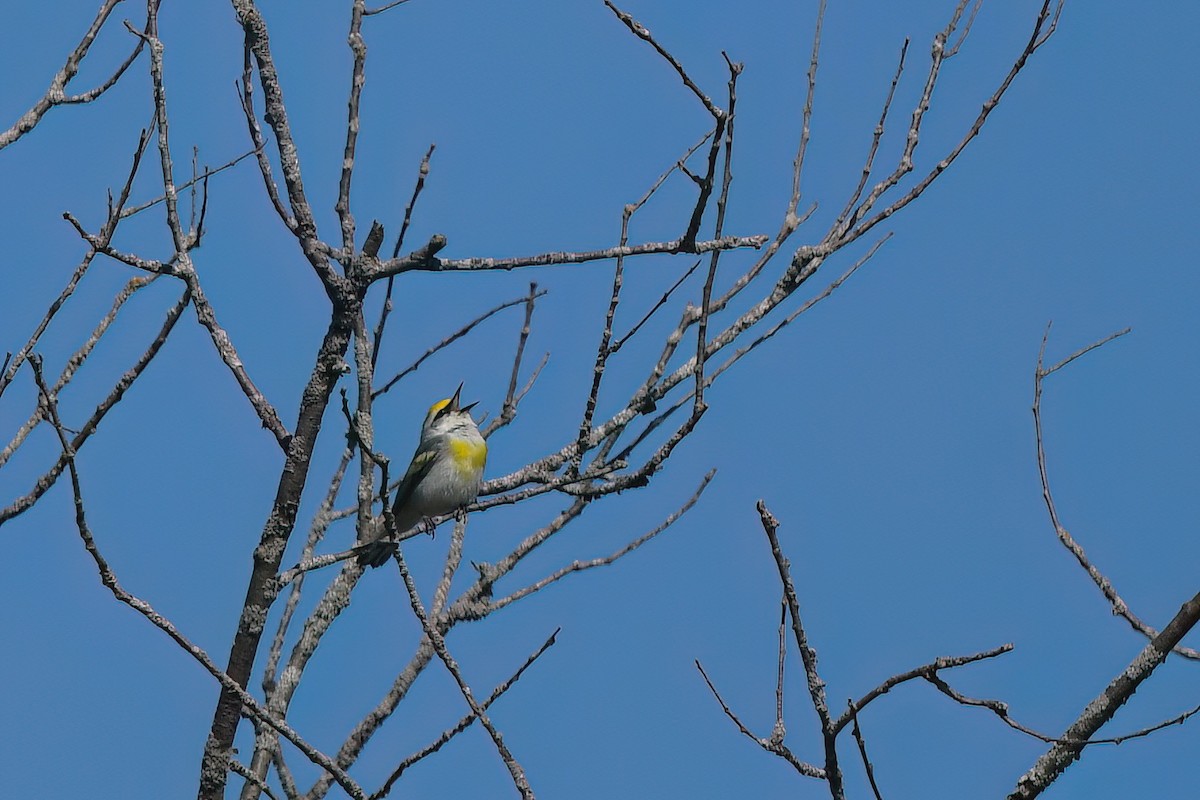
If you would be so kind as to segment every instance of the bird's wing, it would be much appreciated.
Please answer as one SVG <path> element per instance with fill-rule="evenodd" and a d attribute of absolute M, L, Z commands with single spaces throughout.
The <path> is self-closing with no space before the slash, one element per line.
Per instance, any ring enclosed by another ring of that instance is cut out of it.
<path fill-rule="evenodd" d="M 425 449 L 418 449 L 397 489 L 396 495 L 393 506 L 393 513 L 398 516 L 400 510 L 408 503 L 416 487 L 429 472 L 437 457 L 437 450 L 435 446 Z"/>

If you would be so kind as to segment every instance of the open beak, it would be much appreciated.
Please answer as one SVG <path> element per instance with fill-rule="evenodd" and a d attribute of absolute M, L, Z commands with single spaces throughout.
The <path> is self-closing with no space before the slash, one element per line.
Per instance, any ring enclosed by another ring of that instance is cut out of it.
<path fill-rule="evenodd" d="M 463 387 L 463 383 L 460 383 L 450 401 L 448 410 L 452 411 L 456 411 L 460 410 L 460 406 L 459 406 L 461 390 Z"/>

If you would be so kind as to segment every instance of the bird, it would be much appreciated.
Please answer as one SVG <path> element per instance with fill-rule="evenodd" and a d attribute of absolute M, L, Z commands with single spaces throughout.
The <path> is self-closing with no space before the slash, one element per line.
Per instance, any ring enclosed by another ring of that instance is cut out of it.
<path fill-rule="evenodd" d="M 402 533 L 427 518 L 453 512 L 474 500 L 478 496 L 488 451 L 487 444 L 470 412 L 477 403 L 460 406 L 461 384 L 452 396 L 438 401 L 431 405 L 422 424 L 419 445 L 397 489 L 392 509 L 396 531 Z M 362 547 L 357 559 L 359 565 L 377 567 L 386 562 L 395 550 L 396 542 L 386 539 L 387 532 L 381 523 L 376 538 Z"/>

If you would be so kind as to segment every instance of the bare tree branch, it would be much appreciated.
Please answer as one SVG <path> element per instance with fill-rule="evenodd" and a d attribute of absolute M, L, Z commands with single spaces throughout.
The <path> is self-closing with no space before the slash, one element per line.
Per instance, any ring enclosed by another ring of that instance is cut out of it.
<path fill-rule="evenodd" d="M 250 377 L 227 332 L 217 320 L 215 311 L 201 288 L 198 275 L 193 271 L 185 272 L 184 279 L 190 290 L 197 318 L 209 334 L 217 353 L 233 375 L 243 393 L 260 419 L 262 426 L 274 436 L 280 448 L 286 452 L 291 436 L 273 406 Z"/>
<path fill-rule="evenodd" d="M 278 665 L 281 658 L 286 635 L 299 604 L 303 583 L 302 571 L 289 592 L 264 666 L 262 684 L 265 700 L 272 711 L 283 716 L 288 705 L 279 702 L 277 696 L 279 674 Z M 329 488 L 313 521 L 301 555 L 302 562 L 310 558 L 318 543 L 322 540 L 329 524 L 331 510 L 354 451 L 354 446 L 347 446 L 331 479 Z M 269 765 L 274 764 L 289 799 L 298 796 L 293 785 L 290 789 L 285 778 L 291 778 L 284 771 L 277 738 L 266 728 L 259 726 L 256 730 L 255 749 L 249 769 L 258 778 L 265 779 Z M 281 577 L 280 585 L 290 583 Z M 289 672 L 287 682 L 293 679 Z"/>
<path fill-rule="evenodd" d="M 714 238 L 722 237 L 730 188 L 733 177 L 731 168 L 734 139 L 734 124 L 736 101 L 736 87 L 737 79 L 743 69 L 743 65 L 732 61 L 723 52 L 730 74 L 728 85 L 728 110 L 726 115 L 718 120 L 710 162 L 710 171 L 704 185 L 711 191 L 712 177 L 719 137 L 724 126 L 724 140 L 720 144 L 724 150 L 723 178 L 717 202 L 716 217 L 714 224 Z M 715 251 L 711 254 L 708 272 L 703 288 L 699 317 L 697 321 L 697 335 L 694 398 L 694 413 L 701 413 L 706 408 L 703 397 L 705 384 L 704 367 L 707 344 L 707 329 L 711 309 L 712 293 L 721 251 Z M 698 227 L 699 219 L 693 217 Z"/>
<path fill-rule="evenodd" d="M 579 428 L 577 440 L 577 450 L 571 462 L 572 471 L 577 472 L 580 467 L 586 447 L 586 440 L 591 431 L 598 402 L 601 385 L 610 358 L 623 342 L 612 344 L 613 327 L 623 284 L 625 253 L 616 255 L 615 261 L 611 295 L 593 367 L 591 388 L 586 396 L 584 413 Z M 627 248 L 629 228 L 632 217 L 646 205 L 672 174 L 685 170 L 685 162 L 711 137 L 716 133 L 716 129 L 706 134 L 679 159 L 653 182 L 640 199 L 625 206 L 622 213 L 621 230 L 618 248 Z M 692 267 L 662 299 L 624 338 L 629 339 L 696 267 Z"/>
<path fill-rule="evenodd" d="M 432 643 L 435 651 L 450 673 L 475 717 L 487 731 L 512 778 L 514 785 L 524 800 L 531 800 L 535 797 L 522 767 L 505 744 L 501 735 L 474 696 L 462 675 L 460 668 L 447 649 L 442 634 L 431 624 L 400 549 L 396 550 L 395 559 L 407 589 L 411 606 L 421 624 L 426 636 Z"/>
<path fill-rule="evenodd" d="M 969 143 L 979 134 L 988 118 L 1032 54 L 1046 43 L 1055 30 L 1065 0 L 1045 0 L 1036 20 L 1028 43 L 994 93 L 983 105 L 976 119 L 962 139 L 919 181 L 907 193 L 873 216 L 860 223 L 840 239 L 845 243 L 853 241 L 921 195 L 928 186 L 958 158 Z M 933 47 L 933 66 L 930 74 L 935 83 L 937 69 L 945 57 L 945 42 L 956 26 L 953 21 L 935 40 Z M 932 91 L 932 83 L 927 83 L 926 93 L 914 114 L 913 124 L 909 133 L 910 146 L 904 151 L 910 156 L 915 147 L 921 118 L 928 105 L 928 96 Z M 873 191 L 854 218 L 862 219 L 882 192 Z M 966 2 L 961 0 L 956 13 L 956 20 Z M 906 172 L 912 168 L 904 169 L 905 162 L 903 156 L 900 169 Z"/>
<path fill-rule="evenodd" d="M 343 465 L 335 475 L 318 518 L 312 529 L 301 561 L 308 560 L 317 541 L 323 536 L 325 527 L 332 518 L 329 512 L 342 481 L 344 470 L 356 449 L 360 455 L 360 475 L 357 494 L 358 528 L 363 532 L 371 522 L 374 464 L 382 468 L 381 493 L 386 493 L 388 461 L 373 451 L 371 346 L 362 309 L 360 305 L 351 322 L 353 328 L 358 408 L 352 416 L 345 393 L 342 389 L 342 409 L 348 424 L 347 446 L 343 456 Z M 320 599 L 317 609 L 305 622 L 300 636 L 293 648 L 284 672 L 269 694 L 268 704 L 272 711 L 282 716 L 286 714 L 304 671 L 323 635 L 349 603 L 351 591 L 362 574 L 362 567 L 355 562 L 348 562 Z M 264 775 L 272 743 L 261 739 L 257 742 L 254 765 L 257 774 Z M 382 227 L 375 223 L 364 249 L 365 256 L 374 257 L 383 240 Z M 272 591 L 277 594 L 294 577 L 301 577 L 306 570 L 296 567 L 275 579 Z M 278 660 L 277 642 L 280 650 L 285 627 L 282 622 L 272 646 L 272 658 Z M 252 785 L 243 788 L 242 800 L 253 800 L 258 796 Z M 299 588 L 294 585 L 288 601 L 289 608 L 298 597 Z M 384 502 L 385 515 L 390 514 L 390 507 Z M 267 664 L 273 673 L 274 663 Z"/>
<path fill-rule="evenodd" d="M 267 26 L 253 0 L 232 0 L 233 7 L 244 32 L 248 49 L 254 55 L 265 100 L 265 117 L 275 136 L 282 171 L 295 224 L 293 230 L 301 246 L 302 251 L 323 283 L 328 287 L 339 283 L 339 278 L 328 261 L 318 239 L 315 220 L 303 186 L 298 149 L 293 136 L 281 86 L 271 52 Z"/>
<path fill-rule="evenodd" d="M 183 279 L 191 292 L 193 305 L 199 320 L 209 333 L 215 347 L 259 417 L 263 426 L 274 435 L 280 447 L 285 450 L 290 436 L 273 407 L 250 378 L 226 331 L 218 324 L 215 313 L 200 285 L 189 251 L 199 240 L 199 231 L 185 231 L 179 215 L 177 193 L 169 141 L 169 128 L 163 62 L 163 45 L 158 36 L 157 12 L 152 2 L 148 7 L 147 27 L 143 38 L 149 43 L 151 76 L 156 112 L 156 124 L 166 211 L 166 221 L 174 242 L 173 273 Z"/>
<path fill-rule="evenodd" d="M 666 303 L 671 296 L 695 271 L 699 266 L 701 262 L 697 260 L 691 267 L 680 276 L 672 286 L 668 289 L 642 318 L 624 335 L 613 342 L 609 349 L 609 355 L 614 354 L 637 333 L 640 328 Z"/>
<path fill-rule="evenodd" d="M 410 257 L 381 262 L 378 271 L 372 273 L 373 278 L 378 279 L 410 270 L 433 271 L 458 271 L 509 270 L 526 267 L 574 264 L 625 257 L 659 254 L 674 254 L 679 253 L 700 254 L 721 250 L 761 247 L 769 238 L 764 235 L 748 236 L 726 236 L 718 239 L 687 244 L 682 238 L 666 242 L 649 242 L 636 245 L 618 246 L 600 250 L 572 252 L 558 251 L 514 258 L 473 258 L 456 260 L 432 258 L 421 259 Z"/>
<path fill-rule="evenodd" d="M 90 90 L 73 96 L 67 96 L 65 89 L 78 72 L 81 64 L 112 12 L 122 0 L 105 0 L 93 21 L 77 46 L 68 57 L 64 65 L 55 75 L 45 94 L 8 129 L 0 132 L 0 149 L 7 147 L 32 130 L 52 108 L 59 105 L 87 103 L 96 99 L 117 83 L 142 50 L 143 42 L 139 40 L 130 54 L 104 82 Z"/>
<path fill-rule="evenodd" d="M 1032 800 L 1057 779 L 1067 767 L 1081 756 L 1085 742 L 1116 714 L 1117 710 L 1130 698 L 1140 685 L 1157 667 L 1163 663 L 1182 638 L 1200 621 L 1200 593 L 1182 606 L 1173 619 L 1146 646 L 1122 672 L 1116 676 L 1067 729 L 1060 738 L 1065 741 L 1054 744 L 1018 781 L 1015 790 L 1008 796 L 1010 800 Z"/>
<path fill-rule="evenodd" d="M 289 800 L 299 800 L 301 795 L 295 781 L 294 776 L 284 760 L 280 748 L 276 746 L 273 751 L 272 756 L 272 764 L 279 779 L 280 784 Z"/>
<path fill-rule="evenodd" d="M 304 391 L 294 436 L 288 440 L 287 455 L 281 471 L 276 496 L 255 552 L 254 565 L 241 618 L 231 651 L 227 672 L 239 686 L 247 686 L 267 614 L 280 589 L 275 577 L 286 546 L 295 524 L 300 497 L 306 484 L 313 451 L 333 388 L 342 373 L 345 355 L 353 332 L 345 314 L 334 314 L 314 361 L 314 367 Z M 220 800 L 224 788 L 227 762 L 239 718 L 239 701 L 236 693 L 224 690 L 218 703 L 201 770 L 200 800 Z"/>
<path fill-rule="evenodd" d="M 248 712 L 261 722 L 270 726 L 290 741 L 314 763 L 330 771 L 341 786 L 356 800 L 364 800 L 365 796 L 361 788 L 326 756 L 303 740 L 287 723 L 274 717 L 224 672 L 219 669 L 206 652 L 185 638 L 172 623 L 160 614 L 148 603 L 125 590 L 120 584 L 108 563 L 100 552 L 86 520 L 80 481 L 75 461 L 75 451 L 58 416 L 56 399 L 49 392 L 41 375 L 41 363 L 39 358 L 31 357 L 31 365 L 51 423 L 57 433 L 69 471 L 73 492 L 76 523 L 85 548 L 95 563 L 102 583 L 120 601 L 139 613 L 165 633 L 219 681 L 224 689 L 235 694 Z"/>

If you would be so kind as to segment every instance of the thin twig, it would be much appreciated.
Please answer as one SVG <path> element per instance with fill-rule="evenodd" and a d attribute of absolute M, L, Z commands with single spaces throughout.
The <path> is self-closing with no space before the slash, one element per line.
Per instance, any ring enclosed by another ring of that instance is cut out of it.
<path fill-rule="evenodd" d="M 799 760 L 781 740 L 773 737 L 769 739 L 760 739 L 753 734 L 730 708 L 718 691 L 705 671 L 699 660 L 694 660 L 695 664 L 706 684 L 726 715 L 735 725 L 741 733 L 764 749 L 785 759 L 803 776 L 824 780 L 826 776 L 825 770 L 812 764 Z"/>
<path fill-rule="evenodd" d="M 338 763 L 349 766 L 353 764 L 382 724 L 387 721 L 405 698 L 416 680 L 424 671 L 435 655 L 432 645 L 427 637 L 422 636 L 411 659 L 400 671 L 382 700 L 370 711 L 363 718 L 348 735 L 337 754 Z M 329 775 L 321 775 L 304 795 L 307 800 L 320 800 L 329 790 L 333 783 Z M 444 622 L 439 624 L 439 629 L 448 630 Z"/>
<path fill-rule="evenodd" d="M 256 155 L 257 149 L 252 149 L 215 168 L 207 167 L 198 175 L 177 187 L 181 189 L 193 188 L 197 183 L 201 183 L 213 176 L 232 168 L 248 157 Z M 164 202 L 166 198 L 164 194 L 151 200 L 122 210 L 118 217 L 123 219 L 137 214 L 147 209 Z"/>
<path fill-rule="evenodd" d="M 363 12 L 363 16 L 368 16 L 380 14 L 405 3 L 409 2 L 409 0 L 392 0 L 392 1 L 380 7 L 372 9 L 368 9 Z"/>
<path fill-rule="evenodd" d="M 978 13 L 983 3 L 983 0 L 976 0 L 968 19 L 962 29 L 958 39 L 954 44 L 947 46 L 945 56 L 946 60 L 956 55 L 972 28 Z M 964 6 L 960 5 L 956 12 L 957 16 L 961 16 Z"/>
<path fill-rule="evenodd" d="M 151 4 L 148 9 L 146 31 L 143 35 L 149 46 L 151 80 L 155 105 L 156 125 L 167 224 L 174 244 L 173 273 L 183 279 L 191 292 L 193 305 L 198 319 L 208 332 L 220 356 L 232 373 L 257 414 L 263 426 L 273 434 L 281 449 L 286 450 L 290 436 L 274 408 L 252 381 L 227 332 L 218 324 L 215 312 L 203 291 L 189 254 L 189 236 L 185 231 L 178 212 L 178 194 L 174 179 L 170 147 L 163 56 L 164 47 L 158 36 L 158 21 L 155 7 Z"/>
<path fill-rule="evenodd" d="M 241 77 L 235 84 L 235 88 L 239 88 L 238 96 L 253 145 L 253 149 L 267 195 L 280 219 L 289 230 L 295 232 L 297 224 L 295 219 L 284 205 L 279 195 L 278 188 L 273 178 L 270 160 L 266 152 L 266 139 L 258 122 L 254 107 L 253 64 L 249 42 L 245 41 L 243 48 L 243 69 Z"/>
<path fill-rule="evenodd" d="M 1129 740 L 1145 737 L 1165 728 L 1180 724 L 1200 712 L 1199 706 L 1169 719 L 1130 733 L 1107 738 L 1074 739 L 1052 736 L 1038 731 L 1017 721 L 1012 717 L 1007 702 L 989 699 L 969 697 L 956 690 L 936 674 L 928 674 L 923 677 L 943 694 L 965 706 L 984 708 L 991 711 L 1009 727 L 1030 737 L 1049 744 L 1074 745 L 1081 748 L 1092 745 L 1103 744 L 1117 745 Z"/>
<path fill-rule="evenodd" d="M 820 292 L 809 299 L 793 312 L 748 344 L 738 349 L 715 372 L 712 377 L 715 378 L 747 354 L 773 337 L 818 303 L 826 299 L 842 286 L 860 268 L 873 258 L 878 251 L 893 235 L 890 231 L 874 243 L 867 252 Z"/>
<path fill-rule="evenodd" d="M 230 771 L 244 778 L 272 800 L 280 800 L 268 784 L 251 772 L 249 768 L 239 762 L 235 759 L 231 759 L 229 763 Z"/>
<path fill-rule="evenodd" d="M 131 368 L 124 373 L 71 441 L 72 452 L 77 453 L 96 430 L 106 415 L 120 400 L 158 353 L 190 301 L 190 295 L 185 291 L 178 301 L 168 312 L 165 320 L 155 338 Z M 32 507 L 42 495 L 52 487 L 69 463 L 64 453 L 50 469 L 39 478 L 31 491 L 17 499 L 0 511 L 0 525 Z"/>
<path fill-rule="evenodd" d="M 281 450 L 286 451 L 292 435 L 283 423 L 274 407 L 253 381 L 227 332 L 219 323 L 214 309 L 201 288 L 198 275 L 192 271 L 183 276 L 191 293 L 197 318 L 209 334 L 216 351 L 237 382 L 243 394 L 250 403 L 264 428 L 272 434 Z"/>
<path fill-rule="evenodd" d="M 1126 335 L 1132 332 L 1132 327 L 1126 327 L 1107 336 L 1082 348 L 1051 367 L 1042 371 L 1041 376 L 1043 379 L 1053 373 L 1063 368 L 1075 360 L 1088 353 L 1116 339 Z M 1049 324 L 1047 330 L 1047 337 L 1049 332 Z"/>
<path fill-rule="evenodd" d="M 718 119 L 725 113 L 713 104 L 711 99 L 697 86 L 684 69 L 680 62 L 658 43 L 647 28 L 627 13 L 618 8 L 609 0 L 604 0 L 605 5 L 639 38 L 651 45 L 655 50 L 677 73 L 686 87 L 697 97 L 713 117 Z"/>
<path fill-rule="evenodd" d="M 1050 488 L 1042 422 L 1042 408 L 1041 404 L 1044 379 L 1077 359 L 1103 345 L 1130 332 L 1131 328 L 1126 328 L 1078 350 L 1048 369 L 1043 367 L 1045 350 L 1051 327 L 1048 323 L 1042 341 L 1035 370 L 1034 399 L 1032 409 L 1035 431 L 1036 456 L 1044 503 L 1052 525 L 1060 542 L 1069 551 L 1099 589 L 1111 606 L 1113 614 L 1122 617 L 1138 632 L 1147 638 L 1154 638 L 1158 633 L 1154 628 L 1146 623 L 1129 608 L 1109 579 L 1093 564 L 1083 548 L 1062 523 Z M 1200 651 L 1179 644 L 1174 651 L 1187 659 L 1200 660 Z"/>
<path fill-rule="evenodd" d="M 392 259 L 397 258 L 402 249 L 406 235 L 411 223 L 416 204 L 424 188 L 426 180 L 430 172 L 431 157 L 436 149 L 436 143 L 431 143 L 419 164 L 418 175 L 410 200 L 406 206 L 397 239 L 392 252 Z"/>
<path fill-rule="evenodd" d="M 477 326 L 502 310 L 530 302 L 527 295 L 500 304 L 478 316 L 459 329 L 428 349 L 410 365 L 387 381 L 382 387 L 374 391 L 373 397 L 377 398 L 389 391 L 402 379 L 418 369 L 428 359 L 441 350 L 470 333 Z M 538 297 L 544 296 L 549 291 L 544 289 L 539 291 L 533 296 Z"/>
<path fill-rule="evenodd" d="M 531 325 L 536 299 L 539 295 L 537 282 L 530 281 L 529 293 L 525 299 L 525 313 L 523 323 L 518 335 L 518 340 L 514 355 L 508 388 L 502 406 L 500 415 L 491 421 L 483 433 L 485 439 L 500 428 L 510 424 L 516 417 L 518 404 L 524 392 L 518 393 L 518 382 L 526 345 L 531 333 Z"/>
<path fill-rule="evenodd" d="M 591 388 L 586 396 L 584 412 L 578 430 L 577 451 L 572 461 L 572 470 L 578 472 L 586 449 L 584 443 L 591 431 L 595 410 L 598 404 L 601 385 L 609 359 L 624 341 L 612 344 L 613 326 L 623 284 L 625 253 L 616 255 L 610 299 L 593 367 Z M 630 224 L 633 216 L 644 207 L 675 171 L 685 171 L 685 162 L 711 137 L 718 132 L 714 130 L 707 133 L 670 167 L 662 172 L 638 200 L 625 206 L 622 213 L 619 248 L 627 248 Z M 628 340 L 654 312 L 666 301 L 667 297 L 696 269 L 694 265 L 662 299 L 623 339 Z"/>
<path fill-rule="evenodd" d="M 778 571 L 791 621 L 793 634 L 799 650 L 804 668 L 811 700 L 820 722 L 824 744 L 825 758 L 824 770 L 833 800 L 844 800 L 844 788 L 836 748 L 836 735 L 826 700 L 825 685 L 817 670 L 817 654 L 809 644 L 800 616 L 798 598 L 791 578 L 789 561 L 784 555 L 777 536 L 778 521 L 767 508 L 764 501 L 758 500 L 757 507 L 764 532 L 767 536 Z"/>
<path fill-rule="evenodd" d="M 776 694 L 776 717 L 771 736 L 772 741 L 783 742 L 786 735 L 786 728 L 783 715 L 784 699 L 784 684 L 786 653 L 786 637 L 787 605 L 786 598 L 781 598 L 780 609 L 780 621 L 778 631 L 778 648 Z"/>
<path fill-rule="evenodd" d="M 840 239 L 845 234 L 852 211 L 860 199 L 870 177 L 888 117 L 899 81 L 903 73 L 906 56 L 910 40 L 906 38 L 901 48 L 896 69 L 884 101 L 878 122 L 874 130 L 867 157 L 861 171 L 858 183 L 843 209 L 831 226 L 830 232 Z"/>
<path fill-rule="evenodd" d="M 839 733 L 844 727 L 852 722 L 854 714 L 863 710 L 869 703 L 887 693 L 898 685 L 917 678 L 926 678 L 937 675 L 939 671 L 958 667 L 999 656 L 1013 651 L 1011 642 L 992 649 L 965 656 L 946 656 L 940 657 L 931 662 L 892 676 L 850 705 L 850 709 L 833 722 L 832 728 L 835 734 Z"/>
<path fill-rule="evenodd" d="M 430 159 L 437 145 L 431 144 L 420 163 L 413 193 L 405 210 L 402 222 L 392 254 L 393 259 L 398 257 L 411 222 L 412 214 L 421 193 L 430 170 Z M 395 276 L 390 276 L 387 281 L 385 295 L 374 334 L 372 350 L 372 371 L 376 368 L 383 335 L 387 320 L 393 308 L 392 296 L 394 287 Z"/>
<path fill-rule="evenodd" d="M 868 780 L 876 800 L 883 800 L 875 778 L 873 766 L 868 756 L 864 739 L 862 735 L 858 721 L 857 714 L 854 710 L 853 703 L 849 703 L 853 721 L 852 732 L 858 747 Z"/>
<path fill-rule="evenodd" d="M 671 526 L 694 506 L 715 475 L 716 470 L 710 470 L 687 501 L 667 517 L 657 526 L 608 556 L 582 561 L 578 560 L 531 584 L 491 603 L 492 610 L 497 610 L 538 591 L 560 580 L 570 574 L 609 565 L 651 540 Z"/>
<path fill-rule="evenodd" d="M 799 226 L 800 222 L 797 212 L 801 194 L 801 181 L 807 148 L 811 135 L 811 122 L 813 114 L 817 72 L 819 64 L 820 49 L 824 17 L 826 9 L 826 0 L 819 0 L 813 34 L 809 67 L 807 73 L 807 88 L 797 152 L 793 162 L 792 189 L 785 215 L 784 228 L 789 232 Z"/>
<path fill-rule="evenodd" d="M 362 17 L 365 10 L 365 0 L 352 0 L 350 29 L 347 39 L 353 57 L 352 78 L 348 101 L 348 116 L 341 174 L 335 210 L 338 215 L 342 234 L 342 248 L 348 252 L 354 248 L 355 222 L 350 206 L 351 183 L 355 164 L 356 146 L 360 123 L 360 105 L 362 88 L 365 82 L 365 65 L 367 46 L 361 32 Z"/>
<path fill-rule="evenodd" d="M 602 382 L 612 350 L 610 345 L 612 338 L 613 325 L 623 285 L 624 267 L 624 256 L 620 255 L 615 259 L 611 292 L 600 340 L 593 364 L 591 385 L 585 397 L 583 414 L 578 429 L 576 451 L 570 465 L 571 473 L 577 473 L 581 467 L 586 448 L 585 444 L 591 431 Z M 629 226 L 632 216 L 641 207 L 640 203 L 626 205 L 622 214 L 620 241 L 622 247 L 627 244 Z M 669 172 L 644 195 L 649 197 Z"/>
<path fill-rule="evenodd" d="M 620 350 L 623 345 L 667 302 L 670 297 L 695 271 L 702 262 L 698 260 L 676 280 L 674 284 L 668 289 L 642 318 L 623 336 L 614 341 L 609 349 L 610 356 Z"/>
<path fill-rule="evenodd" d="M 139 275 L 129 279 L 115 297 L 109 311 L 100 320 L 87 338 L 67 360 L 51 390 L 57 395 L 68 385 L 99 343 L 105 334 L 115 322 L 120 312 L 136 292 L 152 283 L 158 277 L 153 275 Z M 0 452 L 0 466 L 1 468 L 24 443 L 32 432 L 44 419 L 44 408 L 39 405 L 16 432 L 11 440 Z M 27 353 L 33 350 L 28 348 Z"/>
<path fill-rule="evenodd" d="M 439 750 L 458 734 L 466 730 L 476 719 L 475 713 L 468 713 L 456 725 L 446 730 L 432 742 L 404 759 L 391 774 L 381 789 L 370 796 L 369 800 L 381 800 L 389 794 L 396 781 L 402 776 L 405 771 L 416 763 Z M 488 709 L 496 700 L 510 689 L 521 677 L 524 673 L 547 649 L 556 643 L 556 638 L 561 629 L 557 627 L 547 640 L 533 653 L 525 661 L 508 679 L 496 687 L 488 698 L 480 705 L 484 710 Z"/>

